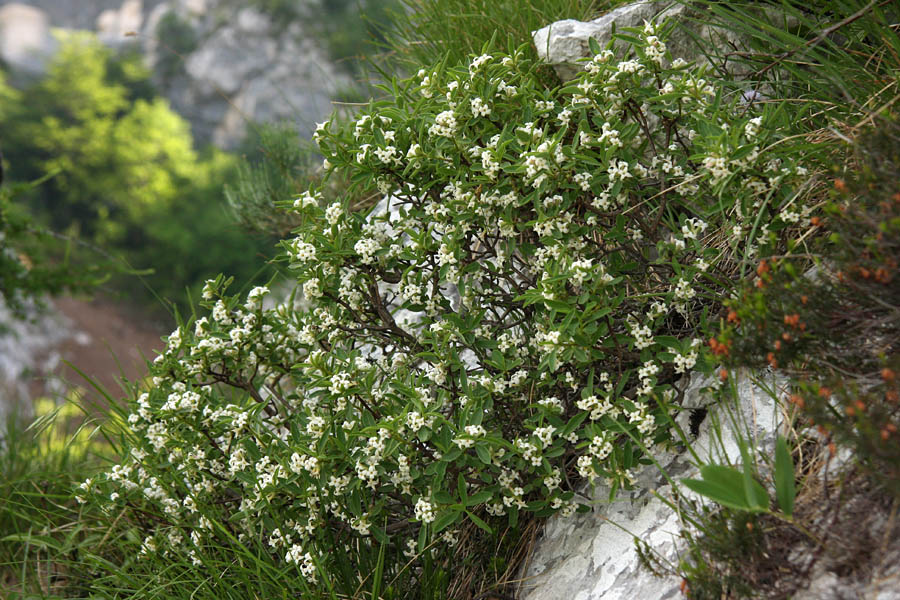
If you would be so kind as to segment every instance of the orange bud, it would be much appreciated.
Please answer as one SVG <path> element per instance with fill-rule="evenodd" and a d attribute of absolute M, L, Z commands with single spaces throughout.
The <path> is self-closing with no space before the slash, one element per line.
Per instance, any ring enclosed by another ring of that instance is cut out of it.
<path fill-rule="evenodd" d="M 886 382 L 893 382 L 896 376 L 894 371 L 889 368 L 883 368 L 881 372 L 882 379 Z"/>
<path fill-rule="evenodd" d="M 719 371 L 719 376 L 721 381 L 726 381 L 728 377 L 728 373 L 727 369 L 723 368 Z"/>
<path fill-rule="evenodd" d="M 820 387 L 818 391 L 818 395 L 823 398 L 827 398 L 831 396 L 831 392 L 829 388 L 823 386 L 821 387 Z"/>
<path fill-rule="evenodd" d="M 834 188 L 840 193 L 844 193 L 849 189 L 843 179 L 837 178 L 834 182 Z"/>

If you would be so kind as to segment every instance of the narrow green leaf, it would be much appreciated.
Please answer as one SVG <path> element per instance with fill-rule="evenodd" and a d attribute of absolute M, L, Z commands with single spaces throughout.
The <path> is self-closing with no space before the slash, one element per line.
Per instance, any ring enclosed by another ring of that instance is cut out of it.
<path fill-rule="evenodd" d="M 462 513 L 454 510 L 448 510 L 439 514 L 432 525 L 434 533 L 436 534 L 440 532 L 457 521 Z"/>
<path fill-rule="evenodd" d="M 33 535 L 29 533 L 22 533 L 20 534 L 14 534 L 6 536 L 0 540 L 4 542 L 17 542 L 24 543 L 29 545 L 58 550 L 60 549 L 60 542 L 57 540 L 49 536 Z"/>
<path fill-rule="evenodd" d="M 740 438 L 739 446 L 742 456 L 742 464 L 743 488 L 747 503 L 755 509 L 764 511 L 768 508 L 769 498 L 765 488 L 754 479 L 753 466 L 745 441 Z"/>
<path fill-rule="evenodd" d="M 433 495 L 434 500 L 442 504 L 450 504 L 454 503 L 454 500 L 450 493 L 444 490 L 437 490 Z"/>
<path fill-rule="evenodd" d="M 779 435 L 776 443 L 775 460 L 775 471 L 774 473 L 776 496 L 779 507 L 784 514 L 788 517 L 792 517 L 795 495 L 796 495 L 794 467 L 793 462 L 784 437 Z"/>
<path fill-rule="evenodd" d="M 485 521 L 484 521 L 471 512 L 466 510 L 466 513 L 472 522 L 477 526 L 487 532 L 487 533 L 492 534 L 492 530 Z"/>
<path fill-rule="evenodd" d="M 423 522 L 421 525 L 420 530 L 418 537 L 418 551 L 420 554 L 423 553 L 427 545 L 428 534 L 427 532 L 428 528 L 427 524 Z"/>
<path fill-rule="evenodd" d="M 682 483 L 691 490 L 708 498 L 724 506 L 738 510 L 755 511 L 754 506 L 748 503 L 744 488 L 743 474 L 735 468 L 719 465 L 706 465 L 700 469 L 703 479 L 681 479 Z"/>
<path fill-rule="evenodd" d="M 492 493 L 486 490 L 482 490 L 468 497 L 466 504 L 467 507 L 473 507 L 488 501 L 493 497 Z"/>

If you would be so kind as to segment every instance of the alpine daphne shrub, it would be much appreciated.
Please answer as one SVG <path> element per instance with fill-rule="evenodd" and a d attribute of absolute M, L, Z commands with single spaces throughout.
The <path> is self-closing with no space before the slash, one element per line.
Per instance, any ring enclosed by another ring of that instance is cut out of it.
<path fill-rule="evenodd" d="M 778 133 L 764 115 L 726 104 L 700 71 L 672 57 L 650 24 L 624 48 L 599 50 L 575 82 L 554 92 L 540 88 L 523 53 L 478 56 L 462 69 L 439 67 L 392 86 L 393 97 L 342 128 L 325 124 L 315 134 L 329 170 L 342 170 L 362 186 L 376 184 L 387 198 L 368 216 L 347 211 L 348 200 L 326 202 L 312 190 L 292 204 L 305 223 L 284 247 L 305 301 L 263 309 L 264 287 L 253 290 L 245 301 L 226 295 L 221 279 L 209 284 L 203 297 L 212 314 L 174 332 L 153 368 L 152 387 L 138 397 L 130 420 L 135 444 L 124 463 L 83 488 L 83 495 L 158 513 L 148 525 L 142 551 L 199 557 L 234 540 L 263 539 L 273 562 L 295 564 L 310 586 L 329 577 L 335 538 L 350 548 L 384 544 L 414 554 L 442 535 L 449 548 L 465 518 L 486 529 L 499 516 L 515 524 L 521 510 L 544 515 L 576 511 L 573 488 L 583 480 L 626 485 L 643 449 L 669 439 L 665 409 L 681 374 L 697 367 L 703 311 L 725 291 L 737 256 L 754 255 L 805 208 L 792 205 L 803 169 L 765 150 Z"/>

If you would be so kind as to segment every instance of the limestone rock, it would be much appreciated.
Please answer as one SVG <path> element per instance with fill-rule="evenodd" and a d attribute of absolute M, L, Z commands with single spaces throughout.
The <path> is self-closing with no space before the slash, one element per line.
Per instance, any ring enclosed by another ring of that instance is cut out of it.
<path fill-rule="evenodd" d="M 710 64 L 709 57 L 702 53 L 696 44 L 695 37 L 714 43 L 712 47 L 728 50 L 746 45 L 747 40 L 731 31 L 703 24 L 708 18 L 705 14 L 707 7 L 685 3 L 673 3 L 668 0 L 641 0 L 617 8 L 590 22 L 581 22 L 574 20 L 558 21 L 532 33 L 533 40 L 540 58 L 552 65 L 560 78 L 565 82 L 572 79 L 583 69 L 578 60 L 590 56 L 589 38 L 594 38 L 603 48 L 612 38 L 612 27 L 614 23 L 617 30 L 628 27 L 642 28 L 645 21 L 661 23 L 668 21 L 674 27 L 667 37 L 667 45 L 674 58 L 682 58 L 687 61 Z M 770 21 L 785 20 L 783 14 L 774 9 L 760 9 Z M 742 74 L 741 68 L 731 63 L 728 69 L 734 74 Z M 720 57 L 713 61 L 721 68 L 722 62 Z M 792 26 L 795 22 L 788 20 L 783 26 Z"/>
<path fill-rule="evenodd" d="M 647 1 L 630 4 L 616 8 L 605 15 L 590 22 L 582 22 L 570 19 L 556 22 L 533 33 L 533 38 L 539 57 L 553 66 L 560 78 L 564 81 L 572 80 L 583 68 L 576 61 L 590 55 L 589 38 L 595 38 L 603 48 L 611 38 L 611 27 L 614 22 L 617 28 L 642 26 L 644 20 L 652 20 L 670 4 Z"/>

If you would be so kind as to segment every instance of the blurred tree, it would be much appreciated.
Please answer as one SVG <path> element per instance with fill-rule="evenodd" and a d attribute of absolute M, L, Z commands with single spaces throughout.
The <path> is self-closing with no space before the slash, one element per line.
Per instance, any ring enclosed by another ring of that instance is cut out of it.
<path fill-rule="evenodd" d="M 188 123 L 171 110 L 166 101 L 149 92 L 149 73 L 133 55 L 115 56 L 88 33 L 62 35 L 60 51 L 52 60 L 45 78 L 20 92 L 0 90 L 0 137 L 7 152 L 10 179 L 21 182 L 35 180 L 49 173 L 54 176 L 27 193 L 32 214 L 45 226 L 121 254 L 135 268 L 157 270 L 147 281 L 157 293 L 185 307 L 185 288 L 201 286 L 204 279 L 227 270 L 248 283 L 266 262 L 261 255 L 274 253 L 274 239 L 250 238 L 229 219 L 228 207 L 221 190 L 236 169 L 235 157 L 214 149 L 196 152 Z"/>

